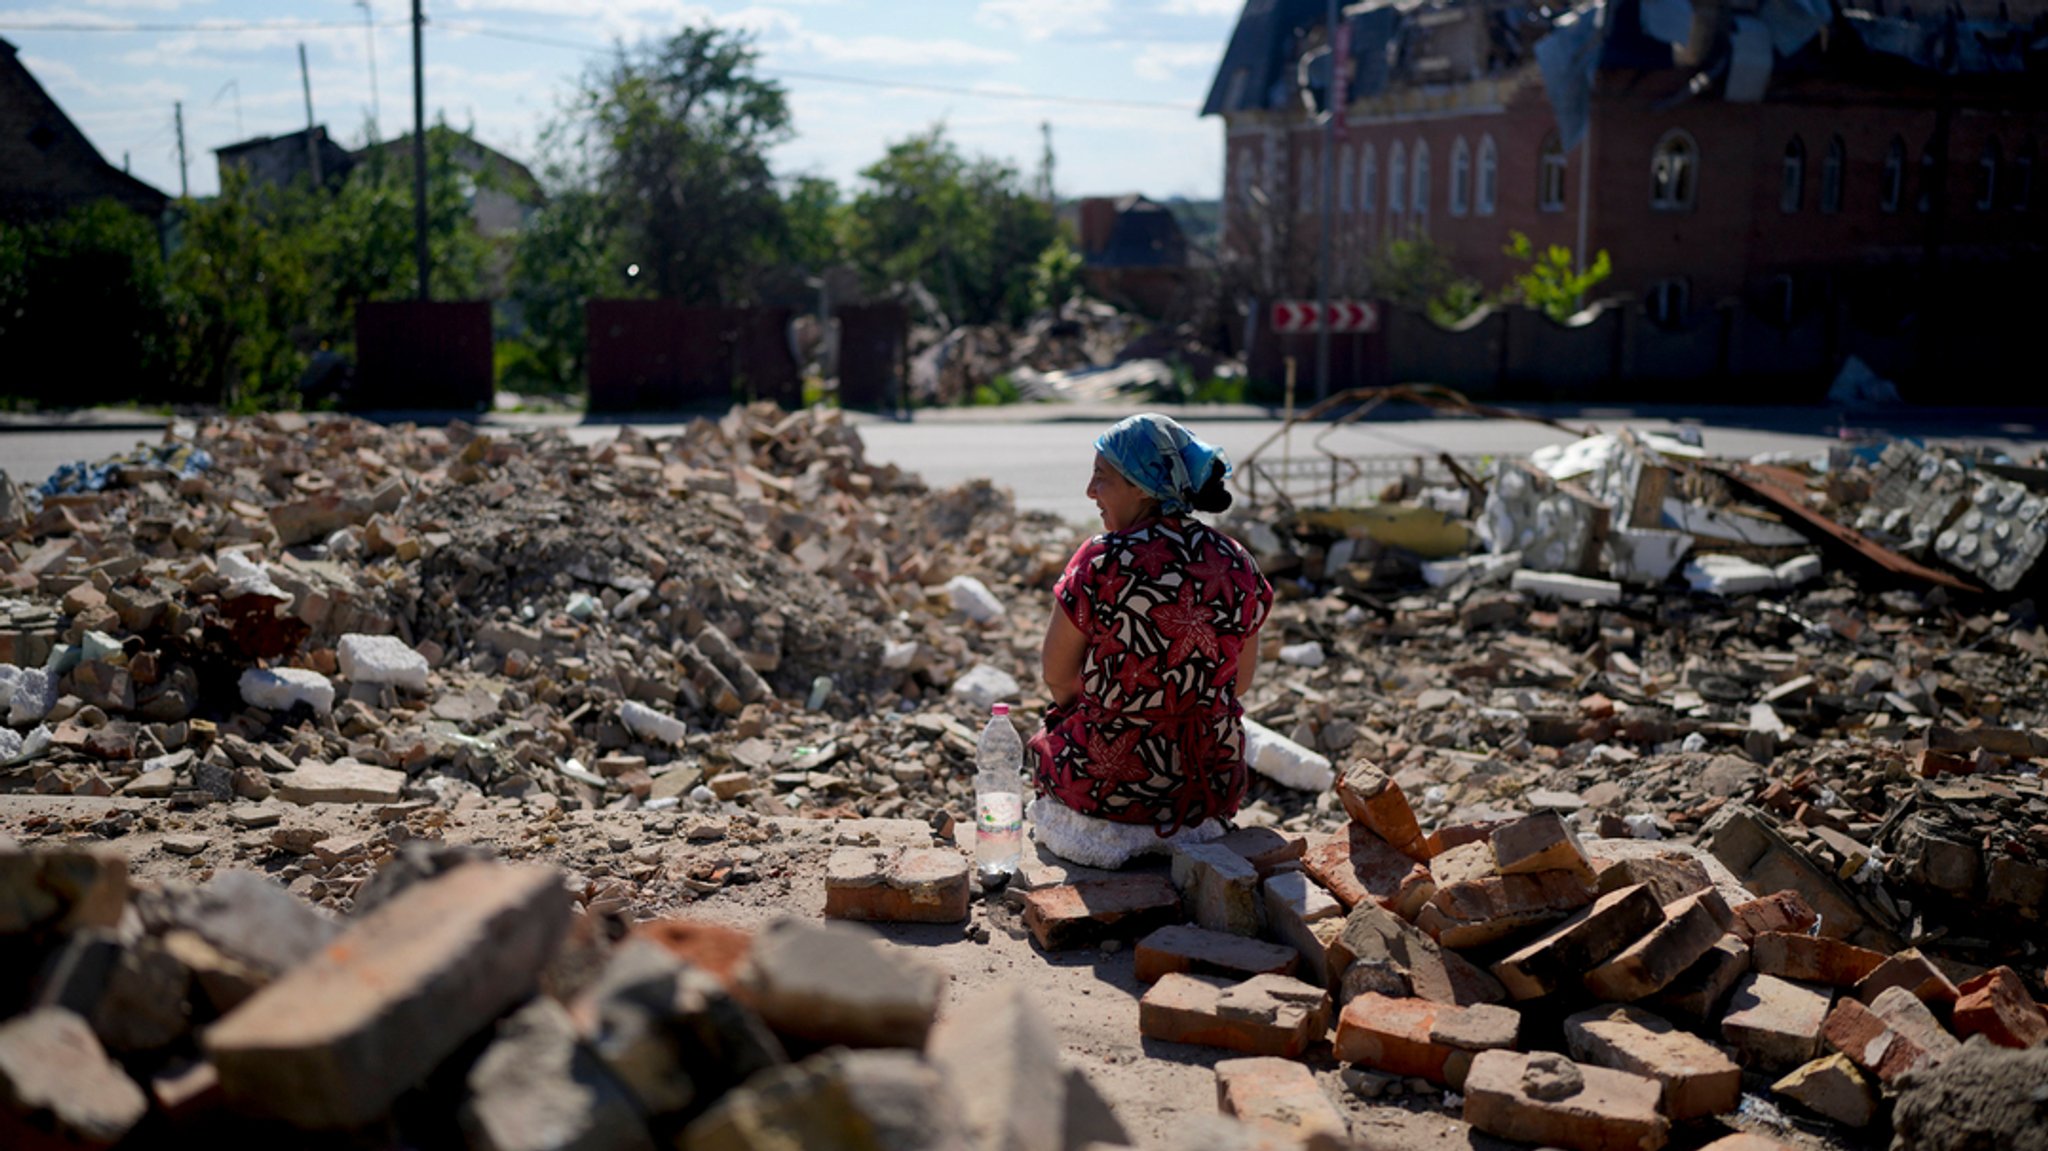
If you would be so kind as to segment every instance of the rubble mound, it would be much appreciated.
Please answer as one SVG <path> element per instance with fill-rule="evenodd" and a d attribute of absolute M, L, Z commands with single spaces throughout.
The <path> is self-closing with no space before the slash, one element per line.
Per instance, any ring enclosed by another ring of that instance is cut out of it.
<path fill-rule="evenodd" d="M 850 698 L 875 690 L 874 677 L 862 672 L 877 667 L 883 634 L 871 617 L 879 605 L 871 595 L 859 606 L 825 576 L 758 547 L 712 508 L 650 489 L 577 486 L 562 490 L 546 482 L 547 473 L 571 463 L 561 457 L 578 451 L 564 440 L 511 461 L 504 469 L 510 495 L 472 485 L 440 489 L 418 505 L 416 518 L 446 525 L 451 542 L 421 562 L 413 634 L 457 651 L 489 623 L 559 618 L 605 613 L 616 631 L 658 651 L 698 635 L 707 623 L 727 633 L 780 695 L 803 696 L 817 676 L 831 676 Z"/>
<path fill-rule="evenodd" d="M 2002 1151 L 2041 1151 L 2048 1146 L 2048 1046 L 2018 1051 L 2000 1047 L 1982 1038 L 1974 1038 L 1936 1069 L 1919 1074 L 1903 1091 L 1894 1109 L 1894 1151 L 1971 1151 L 1996 1148 Z"/>

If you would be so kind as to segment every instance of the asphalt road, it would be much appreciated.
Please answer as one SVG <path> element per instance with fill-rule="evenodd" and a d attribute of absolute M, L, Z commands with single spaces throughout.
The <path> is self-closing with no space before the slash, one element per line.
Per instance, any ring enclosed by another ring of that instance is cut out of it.
<path fill-rule="evenodd" d="M 1052 512 L 1080 524 L 1093 523 L 1095 511 L 1083 493 L 1092 461 L 1092 438 L 1125 410 L 1021 408 L 922 413 L 913 422 L 856 416 L 869 459 L 917 472 L 936 487 L 984 476 L 1012 490 L 1021 508 Z M 1225 447 L 1241 468 L 1260 446 L 1259 461 L 1318 460 L 1322 454 L 1406 462 L 1447 452 L 1456 458 L 1518 454 L 1572 439 L 1568 433 L 1540 424 L 1515 420 L 1376 418 L 1345 426 L 1301 425 L 1283 442 L 1269 442 L 1282 423 L 1240 407 L 1221 419 L 1188 412 L 1184 422 L 1199 435 Z M 1816 453 L 1845 444 L 1842 415 L 1820 409 L 1705 410 L 1690 416 L 1669 409 L 1552 411 L 1548 414 L 1572 426 L 1666 430 L 1682 424 L 1696 427 L 1708 452 L 1742 459 L 1764 452 Z M 38 483 L 64 462 L 101 459 L 162 437 L 161 428 L 0 429 L 0 469 L 22 483 Z M 2048 437 L 2048 413 L 1951 413 L 1903 412 L 1885 421 L 1851 420 L 1851 435 L 1876 429 L 1933 440 L 1987 444 L 2020 455 L 2031 455 Z M 494 416 L 493 423 L 562 425 L 579 442 L 595 442 L 616 436 L 618 425 L 542 417 Z M 635 422 L 635 428 L 655 435 L 680 429 L 680 425 Z M 1319 476 L 1328 470 L 1319 462 L 1311 466 Z"/>

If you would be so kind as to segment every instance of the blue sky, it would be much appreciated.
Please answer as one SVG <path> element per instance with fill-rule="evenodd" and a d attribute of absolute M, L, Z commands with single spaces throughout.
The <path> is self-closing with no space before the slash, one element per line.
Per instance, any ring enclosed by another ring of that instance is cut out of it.
<path fill-rule="evenodd" d="M 796 137 L 775 155 L 779 173 L 824 175 L 848 184 L 886 145 L 942 119 L 967 151 L 1002 157 L 1029 175 L 1039 164 L 1042 122 L 1052 122 L 1061 195 L 1141 191 L 1154 196 L 1214 197 L 1221 182 L 1221 124 L 1195 115 L 1235 21 L 1239 0 L 426 0 L 427 107 L 517 158 L 530 159 L 538 134 L 596 50 L 707 20 L 755 35 L 763 70 L 790 90 Z M 242 138 L 293 131 L 306 123 L 296 49 L 306 44 L 316 117 L 348 144 L 364 139 L 375 100 L 384 137 L 410 130 L 411 116 L 410 0 L 368 0 L 372 29 L 358 0 L 0 0 L 0 33 L 107 159 L 173 195 L 179 189 L 172 104 L 184 103 L 192 193 L 210 194 L 217 186 L 212 150 Z M 110 27 L 137 31 L 62 31 L 49 25 Z M 257 25 L 256 30 L 200 31 L 202 25 Z M 898 87 L 911 84 L 968 90 L 939 92 Z"/>

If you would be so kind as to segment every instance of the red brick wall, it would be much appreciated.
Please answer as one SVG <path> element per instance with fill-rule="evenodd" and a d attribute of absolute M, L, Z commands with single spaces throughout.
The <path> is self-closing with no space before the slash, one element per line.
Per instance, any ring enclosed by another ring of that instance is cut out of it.
<path fill-rule="evenodd" d="M 1656 109 L 1687 76 L 1677 71 L 1636 76 L 1603 74 L 1594 107 L 1588 247 L 1609 250 L 1616 268 L 1608 289 L 1643 294 L 1665 278 L 1686 278 L 1695 311 L 1785 274 L 1844 278 L 1874 267 L 1907 271 L 1922 263 L 1932 228 L 1951 263 L 2001 259 L 2048 244 L 2048 180 L 2037 155 L 2030 212 L 2008 207 L 2012 162 L 2028 139 L 2048 145 L 2048 113 L 1988 84 L 1960 82 L 1947 93 L 1895 83 L 1860 87 L 1834 81 L 1781 80 L 1766 103 L 1734 106 L 1711 95 Z M 1539 153 L 1555 119 L 1539 85 L 1523 85 L 1504 109 L 1422 119 L 1353 123 L 1348 134 L 1354 170 L 1368 141 L 1377 155 L 1375 212 L 1360 212 L 1355 170 L 1352 211 L 1334 213 L 1339 291 L 1359 290 L 1369 250 L 1406 227 L 1425 230 L 1462 271 L 1495 288 L 1515 266 L 1500 250 L 1514 230 L 1541 244 L 1576 244 L 1583 146 L 1568 158 L 1564 211 L 1539 210 Z M 1660 211 L 1651 207 L 1651 159 L 1658 140 L 1675 128 L 1690 134 L 1698 148 L 1696 196 L 1690 211 Z M 1450 214 L 1451 155 L 1460 135 L 1472 149 L 1474 196 L 1481 134 L 1491 134 L 1499 155 L 1497 209 L 1493 216 Z M 1428 212 L 1390 213 L 1386 191 L 1390 146 L 1398 140 L 1407 156 L 1411 185 L 1416 142 L 1428 145 L 1431 168 Z M 1943 98 L 1950 113 L 1945 212 L 1919 213 L 1920 153 L 1935 134 Z M 1319 156 L 1321 130 L 1304 124 L 1288 133 L 1273 202 L 1297 210 L 1303 159 Z M 1795 133 L 1806 146 L 1804 193 L 1799 212 L 1787 213 L 1779 206 L 1784 150 Z M 1831 215 L 1820 211 L 1823 167 L 1830 139 L 1839 133 L 1847 147 L 1842 210 Z M 1905 189 L 1896 213 L 1881 209 L 1879 191 L 1886 149 L 1895 134 L 1907 145 Z M 1998 207 L 1988 212 L 1975 208 L 1979 156 L 1994 138 L 2005 161 Z M 1235 196 L 1238 168 L 1249 158 L 1262 167 L 1263 141 L 1248 137 L 1232 140 L 1226 156 L 1226 196 Z M 1318 221 L 1313 207 L 1300 221 L 1312 238 Z"/>

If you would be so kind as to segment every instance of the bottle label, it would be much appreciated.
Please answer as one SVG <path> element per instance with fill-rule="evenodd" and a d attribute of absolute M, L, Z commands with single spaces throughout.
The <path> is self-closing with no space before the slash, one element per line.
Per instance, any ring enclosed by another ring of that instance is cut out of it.
<path fill-rule="evenodd" d="M 1020 829 L 1022 822 L 1022 807 L 1021 796 L 1007 792 L 980 797 L 977 804 L 977 828 L 984 832 L 1005 832 Z"/>

